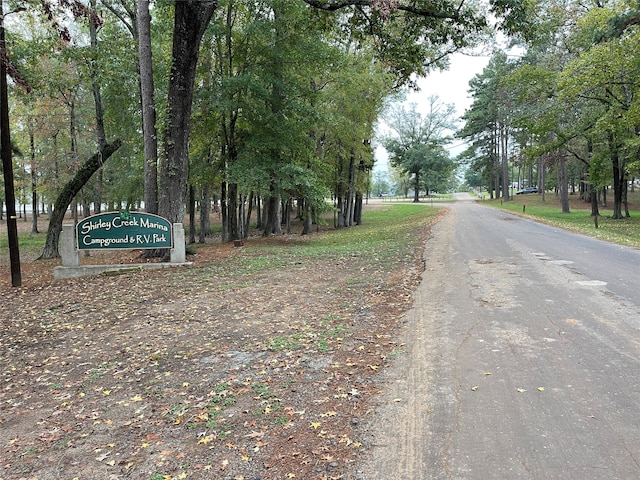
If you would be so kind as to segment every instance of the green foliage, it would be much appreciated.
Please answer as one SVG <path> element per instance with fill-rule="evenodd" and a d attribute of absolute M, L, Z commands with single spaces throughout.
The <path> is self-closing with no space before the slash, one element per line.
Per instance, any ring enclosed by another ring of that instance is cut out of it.
<path fill-rule="evenodd" d="M 416 105 L 411 105 L 408 110 L 402 106 L 398 106 L 389 114 L 389 125 L 393 133 L 383 140 L 383 144 L 388 153 L 391 165 L 405 173 L 413 176 L 416 193 L 421 188 L 428 190 L 439 190 L 442 186 L 447 184 L 454 170 L 454 165 L 444 147 L 448 139 L 447 133 L 454 129 L 453 116 L 454 111 L 452 105 L 444 105 L 435 97 L 431 97 L 431 111 L 423 117 L 416 109 Z"/>
<path fill-rule="evenodd" d="M 385 98 L 397 86 L 411 84 L 414 77 L 447 66 L 447 54 L 473 45 L 491 34 L 485 12 L 472 3 L 443 2 L 410 4 L 386 13 L 369 5 L 344 5 L 339 12 L 322 12 L 301 2 L 283 1 L 219 2 L 202 47 L 193 112 L 194 128 L 191 137 L 190 184 L 204 188 L 227 181 L 238 185 L 238 193 L 302 197 L 318 211 L 326 206 L 324 199 L 348 187 L 350 195 L 368 190 L 373 157 L 370 141 Z M 135 205 L 142 197 L 143 156 L 133 4 L 108 2 L 101 5 L 97 49 L 88 46 L 86 17 L 68 26 L 73 15 L 66 3 L 57 3 L 50 14 L 42 15 L 43 7 L 18 9 L 8 24 L 9 55 L 35 93 L 27 97 L 16 87 L 16 141 L 25 152 L 32 139 L 34 160 L 29 168 L 36 172 L 38 194 L 49 204 L 83 159 L 95 151 L 95 125 L 92 84 L 100 85 L 108 138 L 123 138 L 122 149 L 83 190 L 82 199 L 87 203 L 99 200 L 110 205 Z M 170 77 L 173 3 L 164 1 L 153 4 L 152 41 L 159 131 L 165 131 L 167 85 Z M 505 30 L 514 32 L 532 11 L 533 3 L 507 0 L 491 1 L 491 10 Z M 343 169 L 344 160 L 353 158 L 358 166 L 355 172 Z M 72 39 L 61 39 L 60 31 L 68 27 Z M 32 2 L 12 2 L 19 6 L 32 6 Z M 26 179 L 27 166 L 17 172 Z M 171 138 L 159 139 L 170 145 Z M 318 2 L 306 2 L 320 8 Z"/>

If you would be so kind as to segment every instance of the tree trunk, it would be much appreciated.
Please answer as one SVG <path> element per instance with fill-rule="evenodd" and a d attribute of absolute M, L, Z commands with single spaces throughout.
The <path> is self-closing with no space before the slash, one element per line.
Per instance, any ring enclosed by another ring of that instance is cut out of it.
<path fill-rule="evenodd" d="M 263 227 L 263 213 L 262 211 L 263 207 L 261 197 L 257 194 L 255 199 L 256 209 L 256 228 L 260 231 Z"/>
<path fill-rule="evenodd" d="M 32 233 L 39 233 L 38 228 L 38 214 L 37 191 L 37 174 L 35 160 L 35 145 L 33 125 L 31 123 L 31 117 L 28 121 L 28 126 L 30 146 L 30 155 L 31 163 L 30 167 L 31 171 L 30 173 L 31 177 L 32 217 Z"/>
<path fill-rule="evenodd" d="M 189 243 L 191 244 L 195 243 L 196 225 L 195 226 L 196 218 L 196 211 L 195 190 L 193 185 L 189 185 L 189 203 L 188 201 L 189 209 Z"/>
<path fill-rule="evenodd" d="M 198 239 L 198 243 L 203 244 L 206 242 L 206 237 L 210 231 L 210 216 L 211 208 L 210 189 L 209 185 L 203 185 L 202 188 L 200 206 L 200 230 Z"/>
<path fill-rule="evenodd" d="M 153 214 L 158 214 L 158 174 L 157 170 L 158 156 L 158 147 L 156 123 L 156 113 L 154 97 L 153 63 L 152 59 L 151 38 L 151 17 L 149 9 L 149 0 L 138 0 L 137 5 L 138 56 L 140 80 L 140 94 L 142 114 L 142 121 L 144 156 L 144 190 L 145 212 Z"/>
<path fill-rule="evenodd" d="M 291 218 L 292 206 L 293 206 L 291 197 L 289 197 L 286 202 L 283 203 L 283 224 L 285 228 L 286 233 L 289 234 L 291 233 Z"/>
<path fill-rule="evenodd" d="M 354 223 L 354 213 L 355 191 L 355 183 L 356 165 L 355 150 L 352 148 L 351 150 L 348 176 L 347 203 L 347 207 L 345 210 L 345 225 L 351 227 Z"/>
<path fill-rule="evenodd" d="M 100 85 L 98 82 L 98 69 L 95 58 L 91 60 L 90 73 L 92 88 L 92 92 L 94 100 L 96 127 L 96 137 L 98 145 L 98 153 L 107 144 L 104 123 L 104 112 L 102 102 Z M 93 53 L 97 58 L 98 51 L 97 28 L 92 18 L 89 18 L 89 24 L 90 40 Z M 100 171 L 96 188 L 96 197 L 94 200 L 96 207 L 96 211 L 100 212 L 103 199 L 103 179 L 102 172 Z M 91 0 L 91 9 L 96 11 L 96 0 Z"/>
<path fill-rule="evenodd" d="M 625 216 L 626 218 L 630 218 L 630 214 L 628 202 L 628 182 L 626 178 L 626 176 L 623 172 L 622 196 L 622 201 L 624 206 L 625 212 Z"/>
<path fill-rule="evenodd" d="M 361 225 L 362 223 L 363 201 L 363 194 L 360 192 L 356 192 L 355 201 L 354 220 L 354 224 L 357 225 Z"/>
<path fill-rule="evenodd" d="M 345 228 L 344 219 L 344 199 L 341 195 L 336 198 L 336 212 L 337 218 L 333 221 L 335 228 Z"/>
<path fill-rule="evenodd" d="M 226 185 L 226 196 L 227 194 L 226 202 L 227 214 L 225 220 L 225 229 L 226 235 L 223 239 L 223 241 L 233 241 L 241 238 L 238 231 L 238 185 L 235 183 L 230 183 Z"/>
<path fill-rule="evenodd" d="M 244 224 L 245 226 L 245 221 L 244 217 L 245 213 L 245 204 L 246 198 L 244 194 L 240 194 L 238 198 L 239 199 L 237 213 L 237 220 L 238 230 L 236 239 L 239 240 L 246 238 Z"/>
<path fill-rule="evenodd" d="M 561 202 L 562 212 L 565 213 L 570 213 L 569 200 L 568 184 L 567 175 L 566 154 L 564 152 L 560 152 L 559 164 L 559 176 L 558 180 L 559 190 Z"/>
<path fill-rule="evenodd" d="M 246 218 L 244 220 L 244 234 L 243 238 L 248 238 L 251 216 L 252 216 L 253 206 L 255 202 L 255 195 L 253 191 L 250 194 L 249 199 L 247 203 L 248 205 L 248 209 L 246 214 Z"/>
<path fill-rule="evenodd" d="M 502 195 L 505 201 L 510 201 L 510 194 L 509 190 L 510 186 L 508 171 L 508 136 L 507 127 L 503 125 L 500 131 L 501 132 L 500 149 L 502 173 Z"/>
<path fill-rule="evenodd" d="M 598 195 L 597 188 L 593 185 L 591 185 L 590 195 L 591 209 L 591 216 L 595 217 L 599 216 L 598 199 Z"/>
<path fill-rule="evenodd" d="M 417 203 L 420 201 L 419 196 L 419 172 L 416 171 L 415 174 L 414 194 L 414 196 L 413 203 Z"/>
<path fill-rule="evenodd" d="M 344 162 L 342 155 L 339 155 L 337 168 L 336 175 L 336 188 L 335 192 L 336 202 L 336 212 L 335 210 L 336 217 L 334 220 L 334 228 L 345 228 L 344 219 L 344 198 L 345 192 L 343 176 Z"/>
<path fill-rule="evenodd" d="M 546 201 L 546 163 L 543 156 L 539 163 L 539 183 L 538 188 L 543 202 Z"/>
<path fill-rule="evenodd" d="M 229 234 L 228 231 L 228 226 L 227 217 L 228 213 L 227 206 L 227 182 L 223 180 L 220 187 L 221 191 L 220 208 L 221 223 L 222 227 L 221 237 L 221 241 L 224 242 L 228 241 Z"/>
<path fill-rule="evenodd" d="M 188 142 L 190 130 L 190 120 L 196 70 L 200 43 L 205 30 L 217 6 L 217 1 L 207 0 L 185 0 L 175 3 L 172 63 L 168 91 L 168 116 L 165 136 L 163 161 L 161 167 L 159 198 L 159 214 L 172 223 L 180 223 L 184 222 L 188 159 Z"/>
<path fill-rule="evenodd" d="M 495 123 L 493 128 L 492 139 L 492 154 L 491 152 L 494 174 L 494 183 L 495 197 L 496 199 L 500 198 L 501 192 L 500 177 L 501 179 L 501 170 L 499 150 L 499 136 L 498 125 L 499 124 Z"/>
<path fill-rule="evenodd" d="M 19 242 L 16 219 L 14 182 L 10 127 L 7 76 L 7 66 L 4 58 L 0 64 L 0 154 L 2 166 L 4 186 L 4 196 L 6 201 L 7 215 L 7 231 L 10 261 L 10 268 L 13 287 L 18 287 L 22 285 L 21 269 L 19 251 Z M 0 3 L 0 49 L 5 56 L 7 51 L 5 41 L 4 16 L 2 5 Z"/>
<path fill-rule="evenodd" d="M 70 204 L 77 194 L 92 176 L 108 159 L 121 145 L 121 141 L 117 140 L 111 144 L 106 144 L 101 151 L 95 154 L 78 170 L 74 176 L 64 187 L 55 202 L 54 208 L 50 216 L 48 231 L 43 252 L 38 259 L 47 259 L 59 257 L 58 250 L 58 242 L 65 214 Z"/>
<path fill-rule="evenodd" d="M 268 236 L 272 234 L 278 235 L 282 234 L 280 207 L 280 198 L 276 191 L 276 183 L 274 179 L 271 180 L 270 194 L 266 201 L 265 209 L 266 219 L 264 226 L 263 235 Z"/>
<path fill-rule="evenodd" d="M 616 145 L 614 145 L 615 140 L 610 136 L 611 157 L 613 174 L 614 198 L 613 214 L 612 219 L 623 219 L 622 210 L 622 183 L 624 179 L 624 174 L 622 169 L 620 166 L 620 162 L 619 151 Z"/>
<path fill-rule="evenodd" d="M 309 201 L 305 201 L 303 207 L 303 228 L 302 235 L 306 235 L 311 234 L 312 230 L 312 217 L 311 204 Z"/>

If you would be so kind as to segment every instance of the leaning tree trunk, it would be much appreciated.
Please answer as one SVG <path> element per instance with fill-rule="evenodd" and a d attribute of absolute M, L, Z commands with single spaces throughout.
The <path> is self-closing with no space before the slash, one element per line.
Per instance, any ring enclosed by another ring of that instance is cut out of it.
<path fill-rule="evenodd" d="M 106 144 L 103 148 L 84 163 L 74 176 L 64 187 L 62 191 L 56 200 L 53 211 L 50 216 L 48 231 L 43 252 L 39 259 L 59 258 L 58 247 L 59 238 L 65 214 L 70 204 L 74 198 L 92 176 L 108 159 L 121 145 L 121 141 L 117 140 L 111 144 Z"/>
<path fill-rule="evenodd" d="M 244 225 L 243 232 L 244 230 L 244 239 L 248 238 L 250 225 L 251 215 L 252 217 L 253 206 L 255 202 L 255 193 L 251 190 L 247 204 L 248 209 L 245 218 L 243 219 Z"/>
<path fill-rule="evenodd" d="M 180 223 L 184 222 L 188 164 L 188 141 L 190 130 L 190 120 L 199 47 L 205 30 L 217 6 L 217 1 L 207 0 L 185 0 L 175 3 L 172 63 L 168 91 L 168 118 L 165 139 L 164 157 L 160 171 L 159 214 L 172 223 Z"/>

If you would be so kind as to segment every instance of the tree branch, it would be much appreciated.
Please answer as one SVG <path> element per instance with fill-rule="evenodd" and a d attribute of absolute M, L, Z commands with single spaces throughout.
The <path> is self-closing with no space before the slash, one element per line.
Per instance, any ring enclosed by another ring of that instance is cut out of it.
<path fill-rule="evenodd" d="M 443 11 L 435 8 L 423 7 L 418 7 L 417 5 L 403 4 L 398 4 L 395 9 L 423 17 L 445 19 L 461 20 L 460 11 L 460 7 L 452 12 Z M 336 0 L 332 1 L 312 0 L 302 0 L 313 8 L 328 11 L 336 11 L 351 6 L 375 8 L 376 0 Z"/>

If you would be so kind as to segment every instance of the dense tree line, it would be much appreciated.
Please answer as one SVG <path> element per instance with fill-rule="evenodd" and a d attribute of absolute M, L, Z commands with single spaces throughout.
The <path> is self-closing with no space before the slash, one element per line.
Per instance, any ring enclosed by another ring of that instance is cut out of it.
<path fill-rule="evenodd" d="M 444 2 L 278 0 L 274 1 L 201 0 L 167 1 L 102 0 L 85 3 L 74 0 L 14 0 L 6 10 L 7 46 L 4 57 L 12 75 L 12 130 L 21 155 L 15 157 L 21 203 L 34 202 L 34 211 L 51 211 L 65 188 L 97 156 L 100 166 L 71 199 L 73 212 L 144 207 L 173 221 L 183 221 L 187 213 L 194 219 L 196 205 L 201 209 L 200 242 L 208 230 L 208 207 L 218 204 L 223 222 L 223 239 L 229 241 L 247 236 L 249 222 L 256 222 L 265 234 L 279 233 L 293 214 L 302 218 L 309 234 L 314 214 L 326 207 L 325 198 L 332 198 L 337 228 L 361 222 L 362 200 L 370 182 L 374 126 L 389 93 L 413 83 L 415 77 L 446 66 L 449 54 L 488 38 L 494 26 L 487 24 L 485 7 L 474 3 Z M 496 0 L 490 3 L 491 12 L 505 31 L 525 30 L 528 6 L 516 1 Z M 48 241 L 44 256 L 58 255 L 55 234 Z"/>
<path fill-rule="evenodd" d="M 569 212 L 569 193 L 579 194 L 592 205 L 592 214 L 598 215 L 598 205 L 606 204 L 609 187 L 613 190 L 613 218 L 619 219 L 629 215 L 626 199 L 627 191 L 640 172 L 640 136 L 639 99 L 640 57 L 637 52 L 640 39 L 638 2 L 622 0 L 579 2 L 564 0 L 540 1 L 540 9 L 526 42 L 517 43 L 522 55 L 514 59 L 501 52 L 496 52 L 486 69 L 471 82 L 474 105 L 465 113 L 465 127 L 458 133 L 471 141 L 471 146 L 464 154 L 471 168 L 469 177 L 485 186 L 493 195 L 508 198 L 508 185 L 534 185 L 539 187 L 539 195 L 554 189 L 561 198 L 563 212 Z"/>

